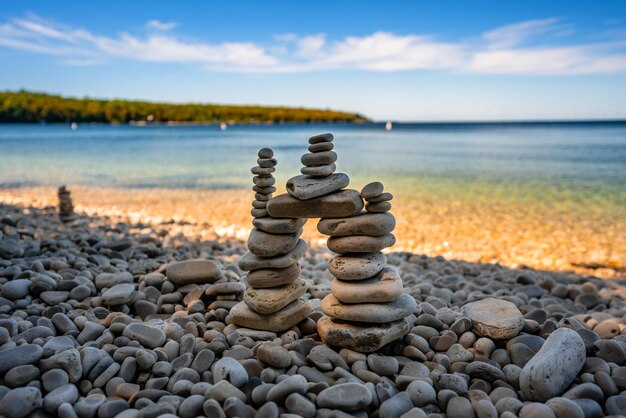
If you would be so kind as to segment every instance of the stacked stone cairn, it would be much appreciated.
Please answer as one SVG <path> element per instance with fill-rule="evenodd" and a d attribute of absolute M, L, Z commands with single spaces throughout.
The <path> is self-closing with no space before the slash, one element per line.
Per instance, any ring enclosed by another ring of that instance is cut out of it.
<path fill-rule="evenodd" d="M 73 205 L 69 190 L 65 186 L 61 186 L 58 190 L 59 210 L 59 216 L 62 222 L 68 223 L 76 219 Z"/>
<path fill-rule="evenodd" d="M 407 334 L 411 326 L 410 316 L 415 312 L 416 304 L 414 298 L 403 292 L 403 284 L 399 273 L 395 268 L 386 266 L 386 256 L 380 251 L 395 244 L 395 238 L 392 232 L 395 226 L 395 219 L 390 212 L 392 195 L 384 192 L 382 183 L 374 182 L 364 187 L 360 195 L 367 201 L 366 210 L 348 218 L 326 218 L 319 222 L 318 229 L 320 233 L 330 236 L 327 242 L 328 249 L 339 254 L 329 261 L 329 271 L 334 277 L 331 286 L 331 294 L 325 297 L 320 307 L 326 316 L 320 319 L 317 326 L 319 335 L 327 344 L 363 352 L 371 352 Z"/>
<path fill-rule="evenodd" d="M 253 189 L 256 193 L 252 211 L 254 227 L 249 235 L 248 246 L 249 251 L 240 260 L 239 265 L 241 269 L 248 272 L 246 279 L 248 287 L 244 294 L 244 300 L 230 310 L 229 322 L 241 327 L 274 332 L 281 332 L 289 329 L 307 317 L 311 311 L 309 304 L 300 298 L 307 290 L 307 283 L 299 278 L 300 272 L 299 259 L 306 253 L 307 245 L 300 237 L 306 218 L 282 219 L 269 216 L 266 206 L 275 191 L 273 173 L 277 163 L 271 149 L 266 148 L 259 150 L 257 164 L 251 171 L 255 176 Z"/>

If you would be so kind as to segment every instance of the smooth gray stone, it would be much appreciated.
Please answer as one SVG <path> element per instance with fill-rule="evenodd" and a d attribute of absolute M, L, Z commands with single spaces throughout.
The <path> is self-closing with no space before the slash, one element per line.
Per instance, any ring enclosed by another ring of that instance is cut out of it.
<path fill-rule="evenodd" d="M 0 351 L 0 373 L 3 374 L 14 367 L 36 363 L 43 355 L 43 350 L 40 346 L 32 344 L 24 344 L 13 348 Z"/>
<path fill-rule="evenodd" d="M 541 403 L 532 402 L 524 405 L 519 412 L 519 418 L 557 418 L 551 408 L 546 405 Z"/>
<path fill-rule="evenodd" d="M 4 416 L 8 418 L 21 418 L 25 417 L 41 406 L 41 392 L 36 387 L 24 387 L 14 389 L 5 394 L 0 400 L 0 416 Z"/>
<path fill-rule="evenodd" d="M 239 260 L 239 268 L 245 271 L 249 271 L 261 269 L 276 268 L 285 268 L 290 266 L 297 262 L 301 258 L 303 257 L 307 249 L 307 245 L 305 241 L 301 239 L 299 239 L 297 244 L 293 250 L 286 254 L 281 256 L 270 258 L 257 257 L 257 256 L 250 252 L 245 253 Z"/>
<path fill-rule="evenodd" d="M 224 357 L 213 364 L 211 368 L 213 375 L 213 380 L 215 384 L 222 380 L 227 380 L 236 387 L 242 387 L 248 383 L 248 374 L 244 367 L 236 359 L 229 357 Z"/>
<path fill-rule="evenodd" d="M 435 404 L 437 401 L 437 395 L 435 390 L 433 386 L 427 382 L 422 380 L 415 380 L 407 386 L 406 390 L 414 406 L 421 407 L 430 404 Z"/>
<path fill-rule="evenodd" d="M 551 398 L 561 395 L 566 388 L 570 385 L 584 365 L 586 355 L 584 343 L 578 333 L 568 328 L 559 328 L 550 335 L 540 350 L 524 367 L 520 375 L 520 388 L 526 399 L 544 402 Z"/>
<path fill-rule="evenodd" d="M 138 341 L 143 346 L 151 349 L 159 347 L 162 347 L 166 340 L 166 335 L 160 328 L 152 327 L 142 323 L 131 323 L 124 328 L 123 335 L 131 340 Z"/>
<path fill-rule="evenodd" d="M 286 188 L 288 193 L 292 196 L 300 200 L 306 200 L 325 195 L 336 191 L 348 186 L 350 181 L 348 176 L 343 173 L 334 173 L 325 177 L 316 177 L 304 175 L 295 176 L 287 181 Z"/>
<path fill-rule="evenodd" d="M 349 189 L 345 189 L 322 196 L 307 200 L 299 200 L 288 194 L 283 194 L 272 198 L 268 203 L 267 210 L 271 216 L 278 218 L 314 218 L 347 217 L 352 216 L 360 212 L 364 207 L 363 202 L 356 190 Z"/>
<path fill-rule="evenodd" d="M 472 405 L 468 399 L 463 397 L 455 397 L 450 399 L 447 405 L 446 412 L 448 418 L 474 418 L 475 414 Z"/>
<path fill-rule="evenodd" d="M 294 375 L 287 378 L 271 388 L 267 394 L 267 402 L 275 402 L 281 405 L 288 396 L 293 393 L 305 394 L 307 390 L 308 384 L 305 378 L 299 375 Z"/>
<path fill-rule="evenodd" d="M 30 290 L 31 281 L 27 279 L 15 279 L 17 280 L 12 280 L 2 285 L 2 287 L 0 290 L 0 295 L 5 298 L 13 301 L 25 298 L 29 294 Z"/>
<path fill-rule="evenodd" d="M 225 418 L 227 417 L 220 405 L 216 400 L 212 399 L 207 399 L 203 405 L 203 411 L 206 417 Z"/>
<path fill-rule="evenodd" d="M 135 285 L 130 283 L 121 283 L 123 284 L 118 284 L 112 287 L 102 294 L 103 302 L 107 305 L 120 305 L 129 302 L 135 290 Z"/>
<path fill-rule="evenodd" d="M 576 403 L 571 400 L 561 397 L 553 398 L 546 402 L 546 404 L 553 412 L 557 418 L 585 418 L 584 412 L 582 410 Z"/>
<path fill-rule="evenodd" d="M 297 393 L 291 393 L 285 400 L 285 407 L 290 413 L 295 414 L 301 417 L 306 418 L 314 418 L 316 411 L 316 405 L 307 398 L 301 394 Z"/>
<path fill-rule="evenodd" d="M 55 389 L 51 392 L 46 395 L 43 400 L 43 407 L 45 411 L 51 414 L 55 414 L 61 404 L 65 403 L 74 404 L 77 400 L 79 395 L 78 390 L 75 385 L 71 384 L 67 384 L 59 387 Z"/>
<path fill-rule="evenodd" d="M 79 417 L 80 418 L 94 418 L 96 415 L 99 407 L 106 401 L 106 397 L 102 394 L 90 394 L 80 400 L 74 404 L 74 409 Z"/>
<path fill-rule="evenodd" d="M 412 409 L 413 405 L 410 396 L 405 392 L 401 392 L 386 400 L 379 406 L 379 416 L 382 418 L 398 418 Z"/>
<path fill-rule="evenodd" d="M 40 376 L 40 372 L 38 368 L 32 365 L 23 365 L 15 367 L 8 371 L 4 377 L 4 384 L 12 388 L 24 386 L 28 383 L 34 380 L 38 380 Z M 0 356 L 3 354 L 0 352 Z"/>
<path fill-rule="evenodd" d="M 339 409 L 343 411 L 356 411 L 364 409 L 372 402 L 372 395 L 367 387 L 358 383 L 345 383 L 341 384 L 337 384 L 320 392 L 317 398 L 317 406 L 321 408 Z"/>

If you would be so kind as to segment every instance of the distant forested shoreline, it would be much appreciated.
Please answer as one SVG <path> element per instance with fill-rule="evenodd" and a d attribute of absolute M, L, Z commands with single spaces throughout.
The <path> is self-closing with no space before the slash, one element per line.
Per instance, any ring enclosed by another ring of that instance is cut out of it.
<path fill-rule="evenodd" d="M 318 123 L 322 122 L 343 123 L 366 123 L 370 120 L 360 114 L 331 110 L 249 105 L 228 105 L 189 103 L 181 104 L 112 99 L 73 98 L 56 95 L 26 91 L 0 91 L 0 123 L 174 123 L 239 123 L 243 124 L 262 123 Z"/>

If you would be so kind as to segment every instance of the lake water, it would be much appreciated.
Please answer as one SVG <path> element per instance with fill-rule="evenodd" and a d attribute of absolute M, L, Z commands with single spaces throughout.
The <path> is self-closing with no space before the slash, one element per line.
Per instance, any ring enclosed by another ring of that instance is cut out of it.
<path fill-rule="evenodd" d="M 382 125 L 233 126 L 223 132 L 214 126 L 134 126 L 81 125 L 74 131 L 67 125 L 0 125 L 0 182 L 1 186 L 76 184 L 139 188 L 153 187 L 222 189 L 250 187 L 251 175 L 248 170 L 255 165 L 256 151 L 261 147 L 273 147 L 278 164 L 276 176 L 279 183 L 298 173 L 301 155 L 306 152 L 307 138 L 313 134 L 330 131 L 335 134 L 338 170 L 348 173 L 357 185 L 380 179 L 393 191 L 410 194 L 415 190 L 441 192 L 473 193 L 531 199 L 565 199 L 583 204 L 590 199 L 604 205 L 623 205 L 626 188 L 626 123 L 499 124 L 397 124 L 391 132 L 386 132 Z"/>

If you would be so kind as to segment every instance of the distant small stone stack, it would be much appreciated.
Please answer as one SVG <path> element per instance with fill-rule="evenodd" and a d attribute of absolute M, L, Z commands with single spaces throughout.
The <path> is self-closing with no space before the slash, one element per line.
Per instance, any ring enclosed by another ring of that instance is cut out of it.
<path fill-rule="evenodd" d="M 271 149 L 265 148 L 258 152 L 257 166 L 253 168 L 255 198 L 252 211 L 254 227 L 249 236 L 248 245 L 249 252 L 240 259 L 239 265 L 242 270 L 248 271 L 247 280 L 248 287 L 244 294 L 244 300 L 231 309 L 229 317 L 231 322 L 238 326 L 275 332 L 282 332 L 292 327 L 307 317 L 311 311 L 309 304 L 299 297 L 307 291 L 307 283 L 299 278 L 300 268 L 298 261 L 306 253 L 307 245 L 300 237 L 306 219 L 279 219 L 269 216 L 266 205 L 275 191 L 273 173 L 277 163 Z"/>
<path fill-rule="evenodd" d="M 364 187 L 360 194 L 366 201 L 366 212 L 361 212 L 349 218 L 322 219 L 318 225 L 318 230 L 329 237 L 327 245 L 331 251 L 340 254 L 329 260 L 329 270 L 334 277 L 331 286 L 331 294 L 325 297 L 321 304 L 321 308 L 326 317 L 322 317 L 317 324 L 318 332 L 323 341 L 330 345 L 366 352 L 374 351 L 408 333 L 411 325 L 407 319 L 415 311 L 416 305 L 414 298 L 404 293 L 401 277 L 395 268 L 386 266 L 386 256 L 380 251 L 395 244 L 395 238 L 392 232 L 395 227 L 395 218 L 390 213 L 392 195 L 384 192 L 382 183 L 374 182 Z"/>
<path fill-rule="evenodd" d="M 58 190 L 59 210 L 59 216 L 62 222 L 67 223 L 72 221 L 76 218 L 70 192 L 65 186 L 61 186 Z"/>

